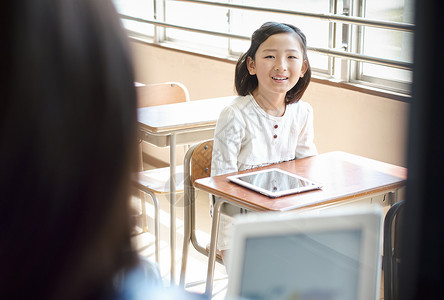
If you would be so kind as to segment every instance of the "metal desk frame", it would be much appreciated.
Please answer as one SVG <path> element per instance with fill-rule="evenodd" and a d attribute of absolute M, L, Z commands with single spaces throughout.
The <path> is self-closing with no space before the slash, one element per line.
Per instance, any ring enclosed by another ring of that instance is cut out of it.
<path fill-rule="evenodd" d="M 236 193 L 232 187 L 237 186 L 233 183 L 229 183 L 225 175 L 200 179 L 195 181 L 195 187 L 216 196 L 216 201 L 213 207 L 213 214 L 210 245 L 205 294 L 211 298 L 213 285 L 215 264 L 216 260 L 216 248 L 219 226 L 221 208 L 224 203 L 229 203 L 248 210 L 259 211 L 296 211 L 301 212 L 305 210 L 320 209 L 356 202 L 381 195 L 388 195 L 388 200 L 381 204 L 386 205 L 392 205 L 398 201 L 398 190 L 404 186 L 407 176 L 407 170 L 404 168 L 341 152 L 332 152 L 295 161 L 280 163 L 262 168 L 280 167 L 285 170 L 290 171 L 292 167 L 287 167 L 295 163 L 312 161 L 319 164 L 316 157 L 321 157 L 325 161 L 332 159 L 342 160 L 348 164 L 357 166 L 363 170 L 371 171 L 373 177 L 378 175 L 387 177 L 385 184 L 371 182 L 364 188 L 352 189 L 348 191 L 339 191 L 332 188 L 333 192 L 328 192 L 322 195 L 327 198 L 322 199 L 319 197 L 315 200 L 316 196 L 312 197 L 317 191 L 309 192 L 297 195 L 292 195 L 281 198 L 298 200 L 302 197 L 308 198 L 300 203 L 290 205 L 273 207 L 273 200 L 242 187 L 237 188 L 242 192 Z M 307 165 L 300 168 L 301 175 L 317 181 L 322 182 L 307 168 Z M 259 200 L 255 202 L 244 199 L 248 197 Z M 239 172 L 241 173 L 250 172 L 249 171 Z M 326 191 L 330 187 L 325 187 Z M 264 201 L 259 199 L 268 199 Z M 218 187 L 218 182 L 221 183 Z M 308 166 L 311 167 L 309 162 Z"/>

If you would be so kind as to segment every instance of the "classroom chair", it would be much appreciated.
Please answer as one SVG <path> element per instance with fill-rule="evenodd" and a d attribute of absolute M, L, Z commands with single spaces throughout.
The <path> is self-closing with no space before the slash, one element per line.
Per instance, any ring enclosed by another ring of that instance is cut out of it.
<path fill-rule="evenodd" d="M 399 299 L 399 268 L 401 261 L 400 236 L 401 238 L 402 213 L 404 206 L 404 199 L 394 204 L 389 210 L 386 215 L 384 222 L 383 254 L 384 285 L 384 300 L 395 300 Z"/>
<path fill-rule="evenodd" d="M 188 256 L 189 243 L 191 243 L 197 251 L 204 255 L 208 256 L 209 252 L 208 246 L 200 245 L 196 237 L 196 216 L 194 180 L 211 176 L 211 164 L 213 145 L 213 140 L 207 140 L 191 147 L 186 153 L 184 161 L 184 172 L 185 176 L 184 187 L 184 235 L 182 259 L 180 278 L 180 286 L 184 288 Z M 218 253 L 216 259 L 219 263 L 223 264 L 221 255 Z"/>
<path fill-rule="evenodd" d="M 133 185 L 138 192 L 143 192 L 139 195 L 141 200 L 142 218 L 142 232 L 147 232 L 148 217 L 146 213 L 145 203 L 148 199 L 147 194 L 153 200 L 154 210 L 155 253 L 156 262 L 159 263 L 160 235 L 160 220 L 159 216 L 160 212 L 159 202 L 156 194 L 169 194 L 169 188 L 170 172 L 169 167 L 152 169 L 148 170 L 143 170 L 143 141 L 139 140 L 139 172 L 133 177 Z M 160 105 L 177 103 L 190 101 L 188 91 L 183 84 L 176 82 L 167 82 L 163 83 L 137 86 L 136 89 L 138 100 L 138 108 Z M 179 193 L 183 192 L 183 166 L 176 166 L 176 192 Z"/>
<path fill-rule="evenodd" d="M 136 89 L 138 102 L 137 103 L 138 108 L 160 105 L 177 103 L 186 102 L 190 101 L 189 97 L 189 93 L 185 85 L 178 82 L 163 82 L 165 83 L 152 84 L 137 86 Z"/>

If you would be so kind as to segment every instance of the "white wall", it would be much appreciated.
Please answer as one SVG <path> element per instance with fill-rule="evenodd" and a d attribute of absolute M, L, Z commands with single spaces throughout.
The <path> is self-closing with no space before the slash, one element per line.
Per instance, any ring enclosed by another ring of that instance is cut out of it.
<path fill-rule="evenodd" d="M 312 82 L 306 92 L 303 99 L 312 104 L 315 114 L 315 140 L 319 153 L 339 150 L 367 157 L 402 166 L 406 166 L 406 127 L 409 105 L 402 102 L 323 84 Z M 169 81 L 177 81 L 186 85 L 189 91 L 191 100 L 234 95 L 234 64 L 211 59 L 173 50 L 169 50 L 135 41 L 132 41 L 136 73 L 136 80 L 145 84 Z M 150 153 L 154 153 L 164 160 L 169 161 L 165 149 L 161 150 L 152 147 L 145 150 Z M 179 151 L 177 161 L 181 162 L 183 153 Z"/>

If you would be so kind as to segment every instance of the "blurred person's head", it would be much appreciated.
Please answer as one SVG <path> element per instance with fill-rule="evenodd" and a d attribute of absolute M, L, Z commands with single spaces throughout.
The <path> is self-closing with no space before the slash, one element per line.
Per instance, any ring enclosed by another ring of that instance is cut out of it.
<path fill-rule="evenodd" d="M 15 0 L 2 2 L 0 12 L 2 18 L 0 53 L 0 211 L 0 293 L 11 291 L 17 300 L 27 292 L 36 298 L 53 299 L 91 299 L 107 293 L 114 273 L 131 267 L 136 260 L 130 244 L 129 199 L 130 172 L 134 167 L 136 132 L 136 100 L 132 68 L 127 40 L 111 0 Z"/>

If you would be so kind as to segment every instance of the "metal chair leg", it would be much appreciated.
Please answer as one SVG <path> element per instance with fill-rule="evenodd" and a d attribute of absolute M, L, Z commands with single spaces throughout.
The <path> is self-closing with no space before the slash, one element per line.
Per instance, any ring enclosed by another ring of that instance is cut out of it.
<path fill-rule="evenodd" d="M 159 253 L 160 249 L 160 207 L 158 198 L 156 197 L 154 193 L 148 190 L 143 190 L 144 196 L 142 208 L 144 213 L 146 217 L 145 220 L 145 224 L 149 223 L 148 222 L 148 216 L 145 209 L 146 209 L 144 201 L 148 200 L 145 198 L 146 194 L 150 195 L 153 201 L 154 210 L 154 221 L 155 243 L 155 259 L 158 264 L 160 263 L 160 257 Z M 144 232 L 146 232 L 145 230 L 144 228 Z"/>
<path fill-rule="evenodd" d="M 184 180 L 184 234 L 182 255 L 182 259 L 179 286 L 184 288 L 185 284 L 185 280 L 187 264 L 189 246 L 191 238 L 192 224 L 191 226 L 192 219 L 191 214 L 192 204 L 194 204 L 194 190 L 191 183 L 191 157 L 196 145 L 193 145 L 187 152 L 184 158 L 184 174 L 186 174 Z"/>
<path fill-rule="evenodd" d="M 212 294 L 213 283 L 214 277 L 214 273 L 216 258 L 217 241 L 219 226 L 221 207 L 224 202 L 221 198 L 217 198 L 213 207 L 213 215 L 211 233 L 211 237 L 209 257 L 208 264 L 205 294 L 211 298 Z"/>
<path fill-rule="evenodd" d="M 188 253 L 191 237 L 191 233 L 190 210 L 190 203 L 187 202 L 188 197 L 185 195 L 184 200 L 185 201 L 184 206 L 184 237 L 183 242 L 182 259 L 179 286 L 183 288 L 185 287 L 185 280 L 186 272 L 188 257 Z M 186 192 L 186 190 L 189 188 L 185 187 L 185 193 L 186 194 L 190 194 Z"/>
<path fill-rule="evenodd" d="M 398 298 L 397 291 L 397 280 L 398 276 L 397 271 L 397 265 L 398 263 L 394 254 L 394 247 L 393 242 L 394 238 L 393 233 L 393 225 L 397 222 L 395 218 L 399 217 L 400 210 L 405 202 L 403 201 L 399 201 L 392 205 L 392 206 L 387 213 L 384 222 L 384 232 L 383 255 L 384 283 L 384 299 L 390 300 Z"/>

